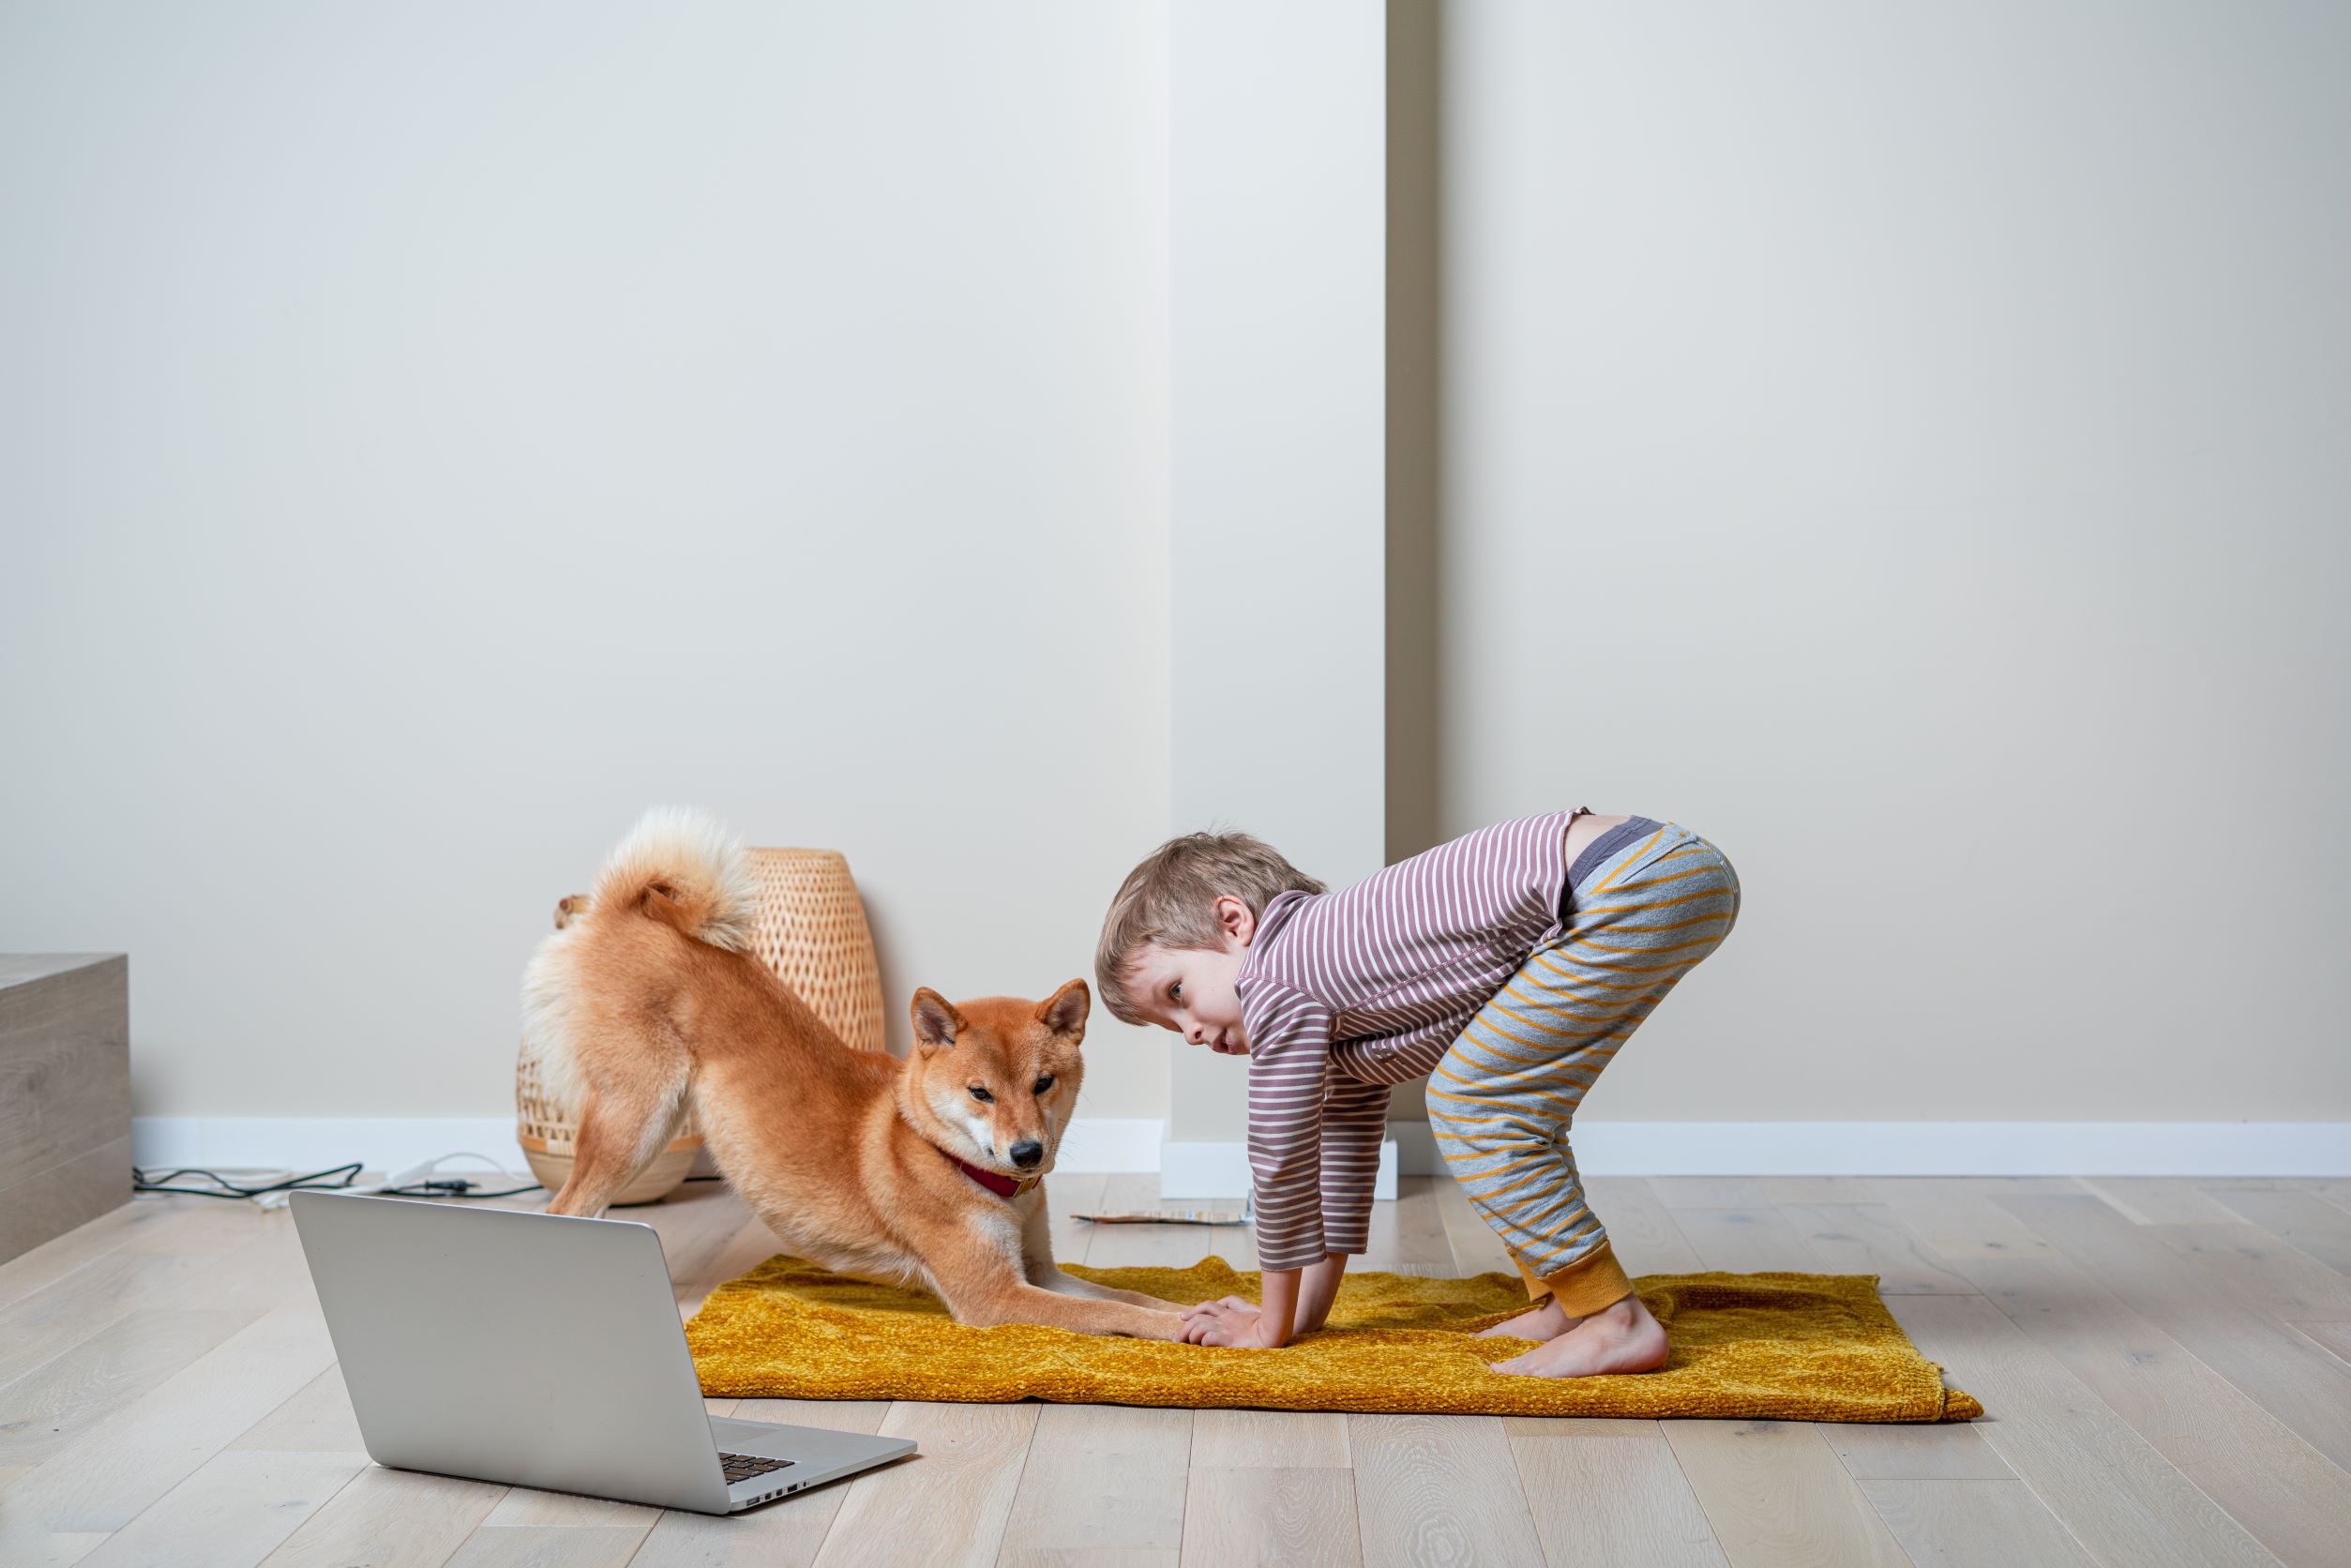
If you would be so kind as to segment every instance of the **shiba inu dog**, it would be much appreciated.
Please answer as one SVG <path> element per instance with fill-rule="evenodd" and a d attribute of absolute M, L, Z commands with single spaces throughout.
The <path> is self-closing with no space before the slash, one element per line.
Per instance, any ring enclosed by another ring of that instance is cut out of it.
<path fill-rule="evenodd" d="M 610 858 L 586 899 L 567 898 L 525 973 L 525 1031 L 539 1047 L 548 1093 L 579 1125 L 575 1168 L 549 1213 L 597 1216 L 640 1165 L 668 1143 L 689 1106 L 720 1169 L 787 1247 L 829 1268 L 867 1278 L 929 1287 L 962 1323 L 1025 1322 L 1173 1341 L 1183 1336 L 1175 1304 L 1077 1280 L 1055 1266 L 1043 1184 L 1079 1094 L 1091 991 L 1074 979 L 1041 1003 L 998 996 L 955 1003 L 926 988 L 912 1000 L 914 1048 L 903 1063 L 881 1051 L 852 1051 L 748 949 L 756 895 L 746 852 L 717 822 L 693 813 L 650 812 Z"/>

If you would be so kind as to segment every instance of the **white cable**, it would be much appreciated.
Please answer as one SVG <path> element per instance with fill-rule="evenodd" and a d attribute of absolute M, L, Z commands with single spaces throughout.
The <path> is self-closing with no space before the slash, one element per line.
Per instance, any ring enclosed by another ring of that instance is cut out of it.
<path fill-rule="evenodd" d="M 349 1195 L 373 1195 L 411 1187 L 433 1179 L 447 1161 L 471 1158 L 477 1161 L 500 1177 L 518 1177 L 522 1173 L 511 1171 L 491 1157 L 472 1150 L 451 1153 L 404 1168 L 372 1184 L 357 1184 L 330 1189 Z M 297 1173 L 289 1168 L 249 1170 L 242 1168 L 228 1168 L 215 1173 L 249 1178 L 239 1184 L 266 1185 L 293 1178 Z M 249 1199 L 264 1213 L 285 1208 L 291 1201 L 292 1188 L 262 1193 Z"/>

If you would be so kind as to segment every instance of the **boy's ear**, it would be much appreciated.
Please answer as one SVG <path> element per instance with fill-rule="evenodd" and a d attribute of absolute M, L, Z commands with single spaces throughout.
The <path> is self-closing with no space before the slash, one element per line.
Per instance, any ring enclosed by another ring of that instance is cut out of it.
<path fill-rule="evenodd" d="M 1037 1007 L 1035 1016 L 1052 1033 L 1081 1039 L 1090 1012 L 1091 991 L 1084 979 L 1073 979 Z"/>
<path fill-rule="evenodd" d="M 957 1008 L 940 994 L 927 988 L 920 988 L 914 994 L 911 1008 L 915 1044 L 927 1052 L 951 1048 L 969 1023 Z"/>
<path fill-rule="evenodd" d="M 1254 936 L 1255 915 L 1245 902 L 1230 896 L 1220 896 L 1215 902 L 1214 909 L 1221 931 L 1228 939 L 1236 941 L 1244 948 L 1251 943 Z"/>

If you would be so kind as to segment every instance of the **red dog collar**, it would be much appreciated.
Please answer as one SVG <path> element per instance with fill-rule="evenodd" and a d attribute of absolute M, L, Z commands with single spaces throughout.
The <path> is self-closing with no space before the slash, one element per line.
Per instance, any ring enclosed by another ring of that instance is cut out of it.
<path fill-rule="evenodd" d="M 1042 1178 L 1035 1175 L 1017 1179 L 976 1167 L 950 1153 L 949 1158 L 974 1181 L 1002 1197 L 1012 1199 L 1032 1188 Z"/>

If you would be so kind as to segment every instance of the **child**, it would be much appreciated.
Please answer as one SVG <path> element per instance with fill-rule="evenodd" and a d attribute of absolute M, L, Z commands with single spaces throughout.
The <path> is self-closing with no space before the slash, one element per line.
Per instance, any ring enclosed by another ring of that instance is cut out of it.
<path fill-rule="evenodd" d="M 1262 1304 L 1233 1297 L 1186 1312 L 1188 1340 L 1275 1348 L 1323 1324 L 1350 1254 L 1364 1251 L 1391 1085 L 1427 1073 L 1430 1126 L 1455 1179 L 1515 1259 L 1536 1307 L 1484 1333 L 1543 1342 L 1495 1370 L 1554 1377 L 1653 1370 L 1666 1360 L 1666 1334 L 1637 1298 L 1582 1195 L 1566 1136 L 1574 1111 L 1600 1070 L 1668 990 L 1728 934 L 1741 904 L 1737 876 L 1717 849 L 1680 826 L 1577 809 L 1490 826 L 1424 852 L 1334 895 L 1248 835 L 1198 833 L 1169 841 L 1129 874 L 1107 914 L 1096 959 L 1097 988 L 1115 1017 L 1179 1031 L 1191 1044 L 1249 1058 L 1249 1155 L 1255 1182 Z"/>

